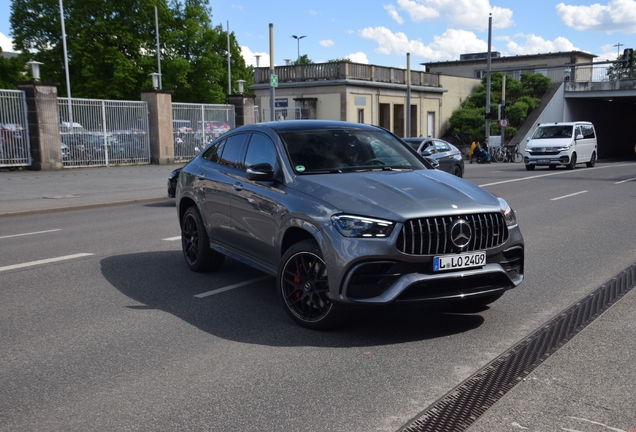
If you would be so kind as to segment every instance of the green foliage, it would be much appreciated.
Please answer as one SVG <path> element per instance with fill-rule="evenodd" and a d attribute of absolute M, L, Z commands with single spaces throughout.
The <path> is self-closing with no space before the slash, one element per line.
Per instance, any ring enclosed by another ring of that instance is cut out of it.
<path fill-rule="evenodd" d="M 150 73 L 158 72 L 155 21 L 155 6 L 157 6 L 160 38 L 162 89 L 173 91 L 173 101 L 183 102 L 225 103 L 228 90 L 228 33 L 220 26 L 212 26 L 212 11 L 205 0 L 128 0 L 124 2 L 96 0 L 64 0 L 64 21 L 67 38 L 69 72 L 73 97 L 87 98 L 139 100 L 139 90 L 152 88 Z M 33 59 L 43 62 L 42 80 L 65 83 L 63 44 L 58 0 L 12 0 L 11 23 L 16 47 L 23 52 L 31 52 Z M 230 34 L 230 52 L 231 82 L 234 93 L 237 79 L 245 79 L 248 85 L 253 83 L 252 69 L 246 66 L 234 34 Z M 61 85 L 58 90 L 61 96 L 66 96 L 66 85 Z"/>
<path fill-rule="evenodd" d="M 612 81 L 616 80 L 629 79 L 636 79 L 636 61 L 630 65 L 623 63 L 612 64 L 608 67 L 607 72 L 608 79 Z M 624 54 L 620 54 L 617 58 L 619 61 L 624 59 Z"/>
<path fill-rule="evenodd" d="M 546 77 L 540 74 L 522 73 L 519 81 L 507 75 L 505 83 L 505 92 L 506 114 L 509 121 L 509 125 L 506 130 L 506 137 L 510 138 L 514 136 L 527 117 L 538 105 L 543 95 L 551 85 L 551 81 Z M 481 84 L 472 95 L 463 101 L 460 108 L 451 115 L 449 132 L 455 132 L 459 134 L 469 134 L 476 140 L 483 140 L 485 136 L 485 114 L 487 86 L 487 78 L 483 77 Z M 491 121 L 491 133 L 500 129 L 496 118 L 497 114 L 497 106 L 502 100 L 503 73 L 494 71 L 491 75 L 491 113 L 494 117 Z"/>
<path fill-rule="evenodd" d="M 339 63 L 346 62 L 350 63 L 352 62 L 351 59 L 347 58 L 341 58 L 339 59 L 335 59 L 329 60 L 326 62 L 331 63 Z"/>
<path fill-rule="evenodd" d="M 17 89 L 15 82 L 22 81 L 30 79 L 28 74 L 29 72 L 25 66 L 25 60 L 23 56 L 18 56 L 10 58 L 6 58 L 0 55 L 0 89 Z M 0 54 L 2 51 L 0 47 Z"/>
<path fill-rule="evenodd" d="M 312 64 L 313 62 L 312 60 L 308 58 L 307 54 L 302 54 L 299 59 L 296 60 L 291 62 L 292 66 L 293 65 Z"/>

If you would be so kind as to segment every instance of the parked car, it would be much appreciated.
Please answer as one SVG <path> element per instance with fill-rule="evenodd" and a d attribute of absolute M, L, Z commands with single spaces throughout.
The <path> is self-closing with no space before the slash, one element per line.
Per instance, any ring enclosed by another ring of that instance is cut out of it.
<path fill-rule="evenodd" d="M 167 187 L 167 193 L 168 197 L 173 198 L 175 198 L 176 187 L 179 176 L 182 169 L 182 167 L 181 167 L 172 171 L 168 178 Z"/>
<path fill-rule="evenodd" d="M 553 123 L 539 124 L 531 138 L 527 141 L 524 152 L 524 162 L 527 170 L 534 170 L 536 166 L 546 166 L 551 169 L 555 169 L 559 165 L 564 166 L 569 169 L 574 169 L 577 163 L 585 163 L 589 167 L 594 167 L 597 159 L 597 140 L 594 125 L 589 122 L 564 122 L 562 123 Z"/>
<path fill-rule="evenodd" d="M 453 145 L 440 139 L 430 138 L 403 138 L 402 140 L 408 144 L 422 156 L 434 159 L 439 163 L 439 169 L 463 178 L 464 168 L 464 162 L 461 151 Z"/>
<path fill-rule="evenodd" d="M 481 308 L 502 296 L 505 291 L 518 286 L 524 278 L 524 241 L 514 213 L 506 201 L 470 182 L 431 167 L 412 149 L 391 133 L 379 127 L 355 123 L 313 120 L 291 121 L 246 125 L 228 132 L 215 140 L 181 170 L 176 185 L 176 207 L 181 230 L 183 255 L 187 266 L 197 272 L 218 270 L 227 255 L 276 277 L 276 289 L 286 312 L 300 326 L 315 329 L 328 329 L 341 323 L 350 307 L 437 301 L 446 301 L 468 308 Z"/>

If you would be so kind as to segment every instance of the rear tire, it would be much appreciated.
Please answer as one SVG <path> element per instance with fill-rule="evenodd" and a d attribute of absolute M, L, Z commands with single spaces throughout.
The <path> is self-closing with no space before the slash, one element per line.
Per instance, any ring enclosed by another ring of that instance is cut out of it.
<path fill-rule="evenodd" d="M 525 165 L 526 170 L 531 171 L 535 169 L 535 165 Z"/>
<path fill-rule="evenodd" d="M 345 305 L 332 302 L 329 297 L 329 289 L 326 265 L 321 251 L 317 243 L 312 240 L 305 240 L 295 244 L 286 251 L 282 258 L 277 277 L 277 289 L 280 295 L 285 310 L 295 323 L 303 327 L 316 330 L 327 330 L 333 328 L 342 323 L 347 309 Z"/>
<path fill-rule="evenodd" d="M 591 157 L 590 161 L 586 163 L 586 166 L 589 167 L 594 167 L 596 163 L 596 152 L 593 152 Z"/>
<path fill-rule="evenodd" d="M 462 176 L 462 170 L 460 166 L 459 165 L 455 165 L 453 168 L 452 173 L 454 175 L 461 178 Z"/>
<path fill-rule="evenodd" d="M 181 225 L 182 235 L 182 247 L 183 253 L 186 263 L 191 270 L 197 272 L 205 272 L 218 270 L 224 262 L 225 256 L 222 254 L 211 249 L 209 243 L 209 238 L 206 231 L 201 217 L 197 208 L 193 206 L 187 209 L 183 217 Z"/>

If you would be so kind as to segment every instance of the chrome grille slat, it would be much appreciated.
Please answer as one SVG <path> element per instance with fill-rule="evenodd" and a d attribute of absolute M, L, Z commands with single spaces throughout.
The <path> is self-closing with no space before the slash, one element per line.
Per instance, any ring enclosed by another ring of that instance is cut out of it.
<path fill-rule="evenodd" d="M 449 236 L 450 229 L 454 221 L 460 218 L 465 220 L 472 228 L 472 237 L 468 246 L 462 252 L 492 249 L 504 244 L 508 239 L 508 233 L 502 213 L 491 213 L 471 214 L 413 219 L 405 222 L 398 238 L 397 247 L 401 252 L 412 255 L 432 255 L 456 253 L 461 252 L 452 243 Z"/>

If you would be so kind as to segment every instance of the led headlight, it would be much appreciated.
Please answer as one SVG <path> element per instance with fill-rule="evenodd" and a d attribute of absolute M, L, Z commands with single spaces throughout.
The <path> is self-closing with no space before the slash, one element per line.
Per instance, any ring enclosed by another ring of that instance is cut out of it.
<path fill-rule="evenodd" d="M 332 222 L 340 234 L 345 237 L 354 238 L 358 238 L 362 237 L 367 238 L 379 238 L 388 237 L 391 233 L 395 225 L 393 222 L 389 221 L 350 215 L 335 215 L 331 217 Z"/>
<path fill-rule="evenodd" d="M 509 227 L 517 225 L 517 223 L 516 216 L 514 212 L 508 204 L 503 198 L 498 197 L 499 202 L 501 207 L 503 211 L 504 218 L 507 226 Z"/>
<path fill-rule="evenodd" d="M 569 151 L 570 147 L 569 143 L 568 145 L 564 145 L 555 149 L 556 150 L 560 152 L 565 151 Z"/>

